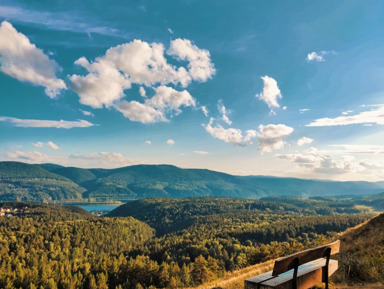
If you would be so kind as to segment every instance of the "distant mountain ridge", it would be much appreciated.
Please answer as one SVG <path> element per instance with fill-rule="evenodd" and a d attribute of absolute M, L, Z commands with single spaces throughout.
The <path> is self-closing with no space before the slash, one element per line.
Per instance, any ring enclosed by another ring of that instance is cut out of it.
<path fill-rule="evenodd" d="M 41 200 L 74 202 L 85 201 L 90 202 L 125 201 L 150 197 L 168 197 L 177 198 L 211 196 L 220 197 L 230 197 L 254 199 L 271 196 L 319 196 L 373 194 L 384 192 L 384 182 L 343 182 L 262 176 L 237 176 L 204 169 L 183 169 L 170 165 L 137 165 L 113 169 L 86 169 L 74 167 L 64 167 L 52 164 L 33 165 L 17 162 L 0 162 L 0 200 L 43 201 Z"/>

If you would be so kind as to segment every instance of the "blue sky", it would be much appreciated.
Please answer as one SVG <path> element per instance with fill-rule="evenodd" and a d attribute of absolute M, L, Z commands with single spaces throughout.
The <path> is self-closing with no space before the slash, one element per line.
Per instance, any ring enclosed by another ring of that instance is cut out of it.
<path fill-rule="evenodd" d="M 241 175 L 268 175 L 341 180 L 382 180 L 384 176 L 384 51 L 383 19 L 384 5 L 381 1 L 255 1 L 158 1 L 17 1 L 3 0 L 0 5 L 0 159 L 38 163 L 52 162 L 68 166 L 112 168 L 135 164 L 172 164 L 186 168 L 205 168 Z"/>

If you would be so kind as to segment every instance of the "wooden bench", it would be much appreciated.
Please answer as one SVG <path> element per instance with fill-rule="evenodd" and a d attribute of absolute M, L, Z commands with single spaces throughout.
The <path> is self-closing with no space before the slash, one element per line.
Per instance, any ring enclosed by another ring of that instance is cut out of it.
<path fill-rule="evenodd" d="M 268 288 L 283 289 L 307 289 L 316 285 L 322 282 L 326 284 L 326 289 L 328 289 L 328 279 L 338 268 L 338 261 L 336 260 L 330 259 L 330 255 L 338 253 L 340 248 L 340 240 L 335 241 L 335 242 L 322 246 L 299 252 L 283 258 L 276 260 L 273 270 L 246 280 L 245 281 L 245 289 L 264 289 Z"/>

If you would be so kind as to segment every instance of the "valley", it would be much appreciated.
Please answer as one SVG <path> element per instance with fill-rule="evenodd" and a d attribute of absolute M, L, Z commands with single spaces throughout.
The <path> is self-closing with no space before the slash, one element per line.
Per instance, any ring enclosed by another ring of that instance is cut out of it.
<path fill-rule="evenodd" d="M 114 288 L 118 289 L 167 288 L 205 288 L 215 284 L 228 289 L 242 286 L 244 279 L 269 267 L 273 259 L 340 238 L 345 244 L 338 258 L 341 263 L 340 270 L 333 278 L 335 284 L 347 284 L 351 282 L 382 282 L 383 265 L 381 231 L 382 215 L 365 223 L 384 209 L 384 194 L 381 188 L 382 183 L 352 182 L 339 182 L 263 177 L 239 177 L 206 170 L 191 170 L 168 166 L 132 166 L 113 170 L 69 168 L 51 165 L 31 165 L 14 162 L 0 162 L 0 207 L 4 213 L 0 218 L 0 288 Z M 91 213 L 75 205 L 94 205 L 96 212 Z M 376 242 L 378 246 L 367 246 L 367 241 Z M 106 211 L 96 211 L 104 207 Z"/>
<path fill-rule="evenodd" d="M 86 169 L 71 167 L 65 167 L 49 164 L 33 165 L 17 162 L 0 162 L 0 201 L 26 201 L 56 203 L 116 203 L 150 197 L 164 197 L 179 198 L 208 196 L 253 199 L 274 196 L 293 196 L 305 198 L 320 196 L 353 196 L 379 194 L 384 191 L 384 182 L 343 182 L 260 176 L 238 176 L 202 169 L 183 169 L 169 165 L 137 165 L 113 169 Z M 384 196 L 377 196 L 381 201 Z"/>
<path fill-rule="evenodd" d="M 10 202 L 0 203 L 0 207 L 28 207 L 28 213 L 10 218 L 0 217 L 0 251 L 3 257 L 0 266 L 0 288 L 11 288 L 166 288 L 192 287 L 218 280 L 239 270 L 298 251 L 328 242 L 347 229 L 363 223 L 369 219 L 370 215 L 349 212 L 326 214 L 322 215 L 297 205 L 269 201 L 226 198 L 204 197 L 181 199 L 159 198 L 150 198 L 130 202 L 117 208 L 104 217 L 97 217 L 80 208 L 37 203 Z"/>

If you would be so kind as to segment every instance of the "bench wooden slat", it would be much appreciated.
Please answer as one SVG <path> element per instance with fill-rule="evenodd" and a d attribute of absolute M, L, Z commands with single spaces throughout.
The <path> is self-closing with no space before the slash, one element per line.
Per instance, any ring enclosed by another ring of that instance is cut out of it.
<path fill-rule="evenodd" d="M 281 274 L 294 268 L 294 261 L 297 257 L 299 260 L 298 266 L 307 263 L 313 260 L 323 257 L 326 250 L 329 248 L 331 249 L 331 255 L 338 253 L 340 249 L 340 241 L 338 240 L 334 242 L 326 245 L 303 251 L 290 255 L 284 258 L 280 259 L 275 262 L 274 268 L 272 274 L 274 276 L 278 276 Z"/>
<path fill-rule="evenodd" d="M 273 276 L 272 275 L 272 270 L 267 272 L 256 276 L 245 280 L 244 289 L 249 289 L 258 288 L 257 285 L 261 283 L 270 280 L 268 279 L 277 278 Z"/>
<path fill-rule="evenodd" d="M 325 270 L 324 268 L 326 260 L 323 258 L 303 265 L 299 267 L 298 275 L 297 280 L 297 289 L 306 289 L 314 286 L 319 283 L 324 282 Z M 249 288 L 266 289 L 274 288 L 277 289 L 292 289 L 293 270 L 289 270 L 289 271 L 282 274 L 278 277 L 273 278 L 258 284 L 257 283 L 257 287 L 251 287 Z M 332 275 L 338 268 L 338 260 L 330 260 L 329 264 L 328 275 Z"/>

